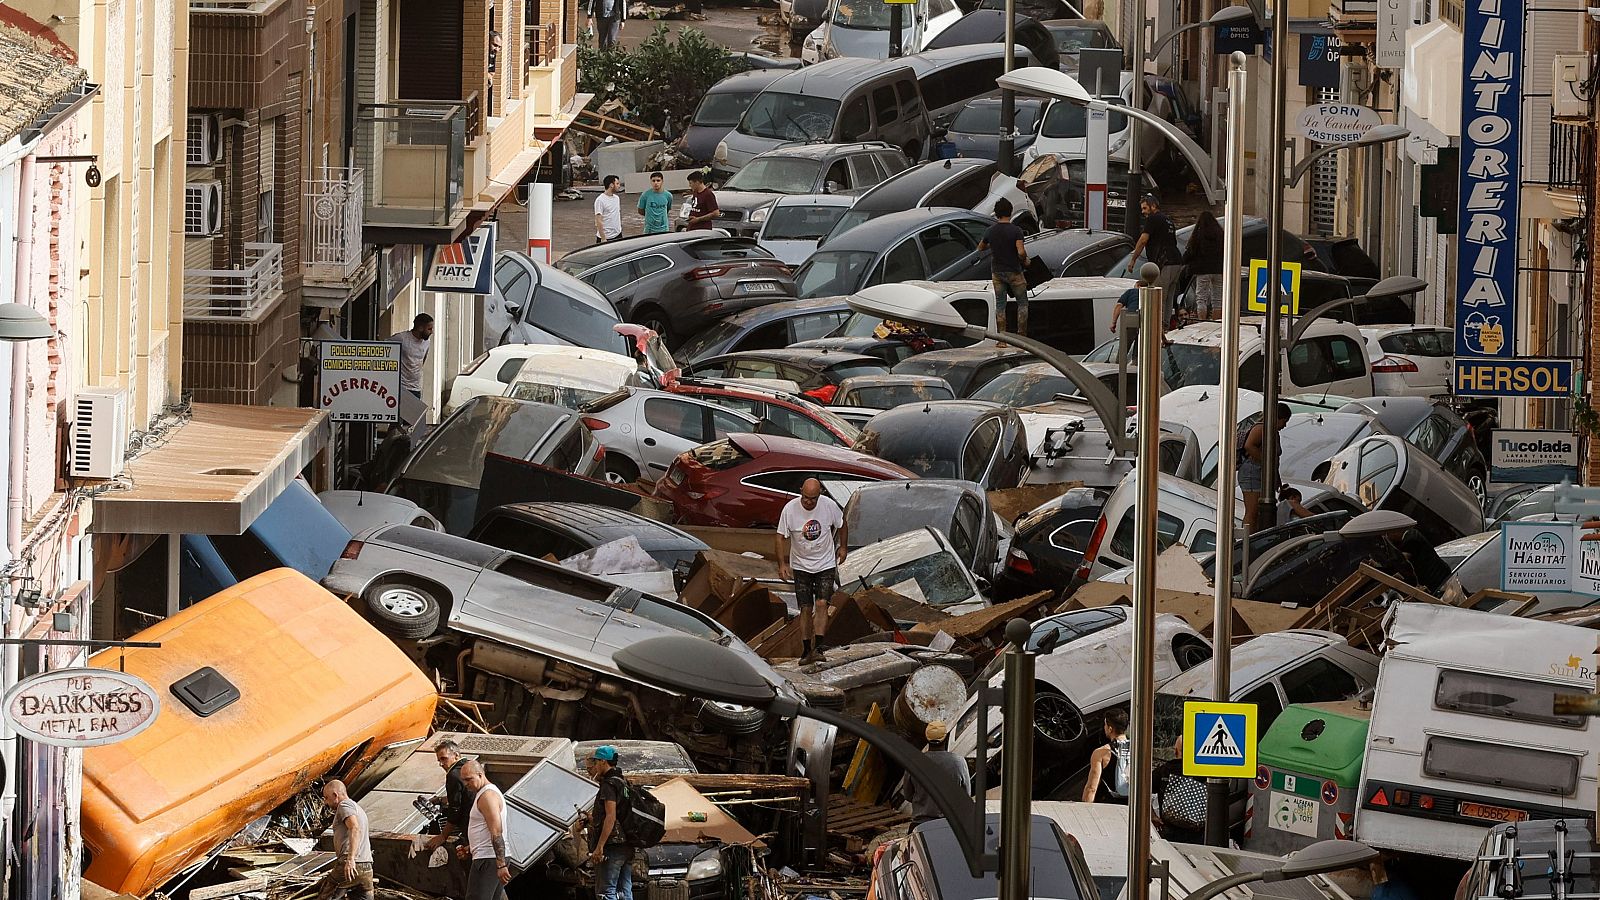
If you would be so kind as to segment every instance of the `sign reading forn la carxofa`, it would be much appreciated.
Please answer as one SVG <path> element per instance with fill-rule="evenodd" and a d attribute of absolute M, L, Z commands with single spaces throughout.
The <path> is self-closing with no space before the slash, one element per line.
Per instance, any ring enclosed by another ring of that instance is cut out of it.
<path fill-rule="evenodd" d="M 118 742 L 139 733 L 154 723 L 160 707 L 159 698 L 151 687 L 139 677 L 120 672 L 93 668 L 69 668 L 39 674 L 22 680 L 8 691 L 3 700 L 3 711 L 6 719 L 21 736 L 39 743 L 68 747 L 89 747 Z"/>

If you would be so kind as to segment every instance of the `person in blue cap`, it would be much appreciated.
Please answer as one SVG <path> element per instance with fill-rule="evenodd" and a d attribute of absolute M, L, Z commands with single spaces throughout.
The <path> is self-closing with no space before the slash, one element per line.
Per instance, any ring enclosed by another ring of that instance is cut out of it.
<path fill-rule="evenodd" d="M 595 749 L 586 764 L 587 774 L 600 785 L 589 819 L 591 850 L 588 862 L 595 867 L 595 893 L 598 900 L 633 900 L 632 883 L 632 866 L 633 848 L 628 844 L 620 824 L 628 793 L 628 786 L 618 762 L 617 749 L 611 745 L 602 745 Z"/>

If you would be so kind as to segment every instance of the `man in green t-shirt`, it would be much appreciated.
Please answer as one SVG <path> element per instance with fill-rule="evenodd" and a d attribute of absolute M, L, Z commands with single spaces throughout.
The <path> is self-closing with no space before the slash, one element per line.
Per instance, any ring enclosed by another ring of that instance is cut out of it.
<path fill-rule="evenodd" d="M 650 174 L 651 188 L 640 195 L 638 202 L 638 210 L 644 217 L 644 235 L 667 233 L 670 229 L 670 208 L 673 194 L 664 190 L 664 177 L 662 171 L 655 171 Z"/>

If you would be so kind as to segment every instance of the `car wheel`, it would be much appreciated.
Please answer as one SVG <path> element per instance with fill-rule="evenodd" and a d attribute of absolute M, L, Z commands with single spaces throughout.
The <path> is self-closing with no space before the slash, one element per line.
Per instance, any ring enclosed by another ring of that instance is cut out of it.
<path fill-rule="evenodd" d="M 1467 485 L 1477 498 L 1481 509 L 1487 506 L 1487 488 L 1488 476 L 1480 470 L 1472 473 L 1467 480 Z"/>
<path fill-rule="evenodd" d="M 1067 697 L 1053 688 L 1040 684 L 1036 689 L 1034 704 L 1034 726 L 1037 739 L 1056 748 L 1067 748 L 1082 740 L 1087 730 L 1081 713 Z"/>
<path fill-rule="evenodd" d="M 766 713 L 760 709 L 734 704 L 712 701 L 705 701 L 702 706 L 699 717 L 702 722 L 715 730 L 734 735 L 746 735 L 760 731 L 766 719 Z"/>
<path fill-rule="evenodd" d="M 651 306 L 645 306 L 637 309 L 632 318 L 634 323 L 655 331 L 670 348 L 677 343 L 671 329 L 671 324 L 666 315 L 659 307 Z"/>
<path fill-rule="evenodd" d="M 605 480 L 609 483 L 619 485 L 630 484 L 639 481 L 640 475 L 638 467 L 629 459 L 618 453 L 608 453 L 605 458 Z"/>
<path fill-rule="evenodd" d="M 437 630 L 441 617 L 441 604 L 429 591 L 413 584 L 396 582 L 373 586 L 364 597 L 370 619 L 378 629 L 394 637 L 412 639 L 430 636 Z"/>
<path fill-rule="evenodd" d="M 1180 637 L 1174 641 L 1173 648 L 1174 660 L 1180 671 L 1185 671 L 1211 659 L 1213 655 L 1211 649 L 1202 642 L 1189 637 Z"/>

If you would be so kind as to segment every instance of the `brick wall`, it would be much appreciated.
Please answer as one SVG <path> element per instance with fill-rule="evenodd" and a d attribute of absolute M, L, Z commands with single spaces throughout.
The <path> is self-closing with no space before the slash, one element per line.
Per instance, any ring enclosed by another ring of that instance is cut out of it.
<path fill-rule="evenodd" d="M 489 32 L 489 9 L 493 0 L 462 0 L 462 99 L 469 97 L 475 92 L 479 94 L 480 103 L 486 103 Z M 467 135 L 469 144 L 478 135 Z M 489 111 L 485 106 L 484 114 L 480 119 L 486 118 Z"/>

